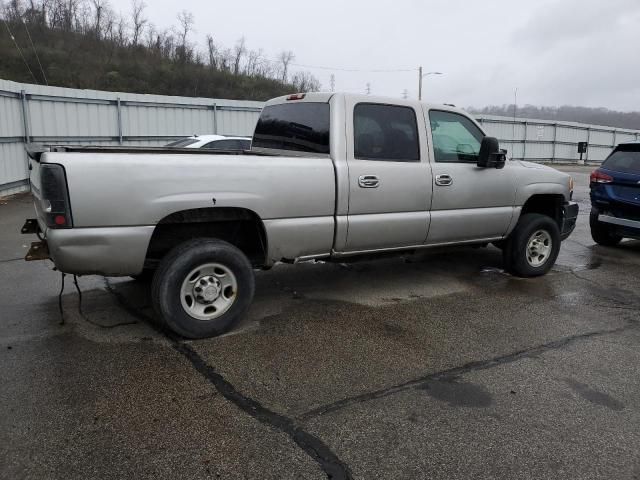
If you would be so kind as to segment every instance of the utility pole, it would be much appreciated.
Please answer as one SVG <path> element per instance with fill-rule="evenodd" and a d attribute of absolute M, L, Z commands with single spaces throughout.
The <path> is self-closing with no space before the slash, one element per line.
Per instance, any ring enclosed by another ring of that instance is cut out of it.
<path fill-rule="evenodd" d="M 513 116 L 512 137 L 514 142 L 517 139 L 515 138 L 516 132 L 516 124 L 517 104 L 517 94 L 518 90 L 519 89 L 515 88 L 514 93 L 514 105 Z M 525 135 L 526 137 L 526 133 L 525 131 Z"/>
<path fill-rule="evenodd" d="M 335 90 L 335 75 L 333 74 L 331 74 L 330 79 L 330 86 L 331 92 L 334 92 Z"/>
<path fill-rule="evenodd" d="M 370 83 L 367 83 L 366 86 L 366 94 L 369 95 L 370 95 L 371 92 L 371 88 Z"/>
<path fill-rule="evenodd" d="M 442 74 L 444 73 L 435 71 L 429 72 L 423 74 L 423 69 L 421 65 L 418 69 L 419 78 L 418 91 L 418 100 L 422 101 L 422 90 L 423 78 L 429 75 L 444 75 Z"/>

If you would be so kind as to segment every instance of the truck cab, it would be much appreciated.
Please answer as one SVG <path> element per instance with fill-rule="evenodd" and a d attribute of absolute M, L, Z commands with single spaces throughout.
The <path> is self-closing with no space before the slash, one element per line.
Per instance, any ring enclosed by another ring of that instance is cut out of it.
<path fill-rule="evenodd" d="M 336 173 L 335 241 L 331 252 L 333 256 L 347 256 L 384 250 L 454 244 L 495 242 L 505 238 L 515 226 L 526 200 L 537 194 L 556 195 L 553 208 L 560 208 L 570 200 L 570 177 L 547 167 L 523 162 L 499 162 L 488 167 L 478 162 L 485 133 L 480 125 L 465 111 L 449 106 L 363 95 L 322 93 L 309 93 L 279 97 L 266 103 L 256 128 L 252 147 L 255 151 L 304 156 L 324 156 L 332 160 Z"/>

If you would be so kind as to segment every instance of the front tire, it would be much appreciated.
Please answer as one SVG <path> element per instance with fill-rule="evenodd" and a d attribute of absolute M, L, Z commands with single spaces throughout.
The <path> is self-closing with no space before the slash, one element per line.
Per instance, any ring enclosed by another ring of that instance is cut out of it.
<path fill-rule="evenodd" d="M 503 251 L 503 257 L 506 270 L 513 275 L 521 277 L 534 277 L 546 274 L 553 266 L 559 253 L 561 242 L 559 227 L 553 219 L 545 215 L 530 213 L 522 216 L 506 242 Z"/>
<path fill-rule="evenodd" d="M 593 210 L 590 214 L 590 228 L 592 239 L 601 246 L 616 246 L 622 241 L 622 237 L 613 233 L 612 228 L 606 224 L 598 220 L 598 212 Z"/>
<path fill-rule="evenodd" d="M 224 241 L 212 239 L 194 239 L 181 244 L 169 252 L 161 262 L 153 279 L 151 293 L 153 307 L 162 323 L 175 332 L 184 337 L 193 339 L 217 336 L 231 329 L 242 317 L 250 305 L 255 292 L 255 281 L 251 265 L 244 253 L 234 246 Z"/>

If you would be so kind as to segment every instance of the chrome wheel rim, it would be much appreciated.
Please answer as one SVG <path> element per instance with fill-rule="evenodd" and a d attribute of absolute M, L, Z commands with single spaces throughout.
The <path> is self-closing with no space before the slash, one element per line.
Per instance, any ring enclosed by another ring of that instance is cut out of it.
<path fill-rule="evenodd" d="M 545 264 L 550 257 L 553 245 L 551 236 L 546 230 L 538 230 L 530 236 L 528 243 L 527 242 L 526 255 L 528 264 L 533 267 L 539 267 Z"/>
<path fill-rule="evenodd" d="M 230 268 L 218 263 L 207 263 L 193 269 L 184 279 L 180 293 L 182 307 L 191 317 L 205 321 L 217 319 L 229 310 L 237 297 L 237 280 Z"/>

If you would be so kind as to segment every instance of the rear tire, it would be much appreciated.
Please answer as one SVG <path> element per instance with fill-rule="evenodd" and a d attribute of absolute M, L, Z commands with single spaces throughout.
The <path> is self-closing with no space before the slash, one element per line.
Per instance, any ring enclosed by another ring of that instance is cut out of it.
<path fill-rule="evenodd" d="M 522 216 L 511 234 L 506 240 L 503 251 L 503 257 L 506 270 L 513 275 L 521 277 L 534 277 L 546 274 L 553 266 L 559 253 L 561 242 L 559 227 L 553 219 L 543 214 L 530 213 Z"/>
<path fill-rule="evenodd" d="M 604 246 L 615 246 L 619 244 L 623 237 L 615 234 L 610 226 L 602 222 L 598 221 L 598 212 L 593 210 L 591 211 L 590 218 L 590 227 L 592 239 L 598 244 Z"/>
<path fill-rule="evenodd" d="M 165 326 L 182 336 L 193 339 L 217 336 L 231 329 L 242 317 L 250 305 L 254 295 L 255 281 L 251 264 L 242 251 L 227 242 L 213 239 L 194 239 L 178 245 L 163 258 L 153 279 L 151 293 L 152 302 L 155 312 Z"/>

